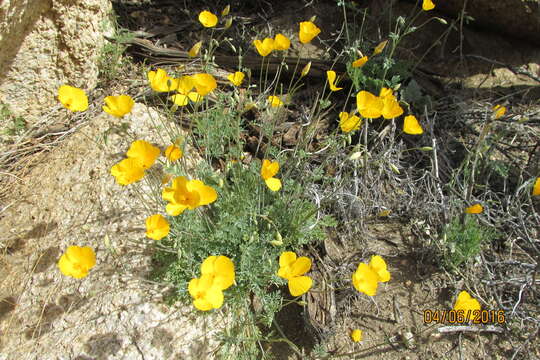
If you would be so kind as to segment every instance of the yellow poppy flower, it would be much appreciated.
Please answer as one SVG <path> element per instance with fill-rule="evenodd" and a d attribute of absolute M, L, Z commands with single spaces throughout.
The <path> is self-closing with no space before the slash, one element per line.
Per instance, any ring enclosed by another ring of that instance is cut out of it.
<path fill-rule="evenodd" d="M 194 77 L 185 75 L 178 79 L 178 84 L 176 90 L 179 93 L 170 97 L 176 105 L 181 106 L 186 106 L 189 102 L 190 99 L 193 103 L 202 100 L 202 96 L 197 93 L 191 91 L 196 85 Z M 198 85 L 201 91 L 207 91 L 213 86 L 212 79 L 205 79 L 203 78 L 199 80 L 203 83 Z M 206 89 L 205 86 L 210 86 Z"/>
<path fill-rule="evenodd" d="M 362 292 L 369 296 L 375 296 L 376 294 L 379 282 L 386 282 L 390 280 L 390 274 L 387 269 L 387 266 L 383 258 L 379 256 L 372 256 L 369 265 L 361 262 L 352 277 L 353 285 L 357 291 Z"/>
<path fill-rule="evenodd" d="M 181 107 L 185 106 L 189 103 L 189 99 L 187 95 L 177 94 L 170 97 L 174 104 Z"/>
<path fill-rule="evenodd" d="M 479 214 L 483 212 L 483 206 L 480 204 L 474 204 L 474 205 L 467 207 L 464 211 L 465 213 L 470 214 Z"/>
<path fill-rule="evenodd" d="M 274 50 L 281 51 L 287 50 L 290 46 L 290 41 L 287 37 L 280 33 L 274 37 Z"/>
<path fill-rule="evenodd" d="M 131 145 L 126 154 L 127 158 L 132 158 L 138 161 L 145 170 L 151 167 L 159 156 L 161 152 L 159 148 L 143 140 L 135 140 Z"/>
<path fill-rule="evenodd" d="M 147 218 L 145 223 L 146 227 L 146 236 L 151 239 L 156 240 L 160 240 L 168 235 L 170 230 L 170 226 L 166 219 L 160 214 L 156 214 Z"/>
<path fill-rule="evenodd" d="M 422 7 L 422 8 L 424 11 L 428 11 L 433 9 L 435 8 L 435 4 L 431 1 L 433 0 L 423 0 Z"/>
<path fill-rule="evenodd" d="M 126 95 L 121 95 L 119 96 L 107 96 L 104 100 L 106 105 L 102 107 L 104 111 L 116 117 L 120 118 L 131 112 L 134 105 L 134 101 L 130 96 Z"/>
<path fill-rule="evenodd" d="M 301 43 L 305 44 L 311 42 L 313 38 L 317 36 L 321 31 L 317 26 L 310 21 L 305 21 L 307 22 L 302 22 L 299 24 L 300 28 L 299 33 L 299 39 Z"/>
<path fill-rule="evenodd" d="M 536 196 L 540 195 L 540 177 L 538 177 L 535 182 L 534 186 L 533 187 L 532 196 Z"/>
<path fill-rule="evenodd" d="M 235 271 L 234 264 L 231 259 L 225 256 L 219 255 L 221 256 L 210 256 L 205 259 L 201 265 L 201 274 L 214 276 L 214 285 L 218 287 L 221 290 L 225 290 L 234 284 L 235 276 Z"/>
<path fill-rule="evenodd" d="M 393 94 L 391 89 L 383 88 L 382 87 L 379 97 L 383 102 L 383 106 L 381 110 L 381 115 L 386 119 L 391 119 L 399 116 L 404 112 L 396 98 Z"/>
<path fill-rule="evenodd" d="M 358 329 L 354 329 L 351 333 L 351 338 L 353 342 L 360 342 L 362 339 L 362 330 Z"/>
<path fill-rule="evenodd" d="M 117 183 L 121 185 L 128 185 L 132 183 L 136 182 L 140 180 L 144 177 L 144 170 L 141 165 L 140 162 L 135 159 L 131 158 L 127 158 L 118 163 L 111 167 L 110 173 L 114 176 Z"/>
<path fill-rule="evenodd" d="M 200 42 L 195 43 L 192 47 L 188 52 L 188 56 L 192 58 L 197 56 L 200 50 L 202 45 L 202 41 L 198 41 Z"/>
<path fill-rule="evenodd" d="M 173 179 L 171 187 L 164 188 L 162 192 L 162 197 L 164 200 L 169 202 L 166 207 L 166 212 L 171 216 L 178 216 L 186 209 L 194 210 L 199 205 L 200 199 L 200 194 L 196 191 L 190 191 L 187 187 L 188 179 L 182 176 L 181 176 Z"/>
<path fill-rule="evenodd" d="M 364 56 L 356 60 L 352 63 L 352 67 L 355 68 L 359 68 L 365 65 L 366 62 L 367 64 L 368 58 L 367 56 Z"/>
<path fill-rule="evenodd" d="M 63 275 L 72 277 L 78 279 L 86 277 L 90 269 L 94 268 L 96 261 L 95 253 L 92 248 L 87 246 L 83 247 L 75 246 L 69 246 L 65 252 L 61 257 L 57 265 Z"/>
<path fill-rule="evenodd" d="M 151 88 L 155 91 L 160 92 L 168 92 L 176 90 L 178 86 L 178 79 L 175 79 L 168 76 L 165 70 L 161 69 L 157 69 L 157 71 L 149 71 L 147 75 L 150 83 Z"/>
<path fill-rule="evenodd" d="M 217 199 L 217 192 L 212 187 L 205 185 L 201 180 L 188 180 L 183 175 L 172 180 L 172 187 L 166 187 L 162 192 L 162 197 L 164 200 L 169 202 L 166 207 L 166 212 L 171 216 L 178 216 L 186 209 L 192 210 L 199 206 L 207 205 L 213 202 Z"/>
<path fill-rule="evenodd" d="M 373 52 L 373 55 L 377 55 L 381 53 L 383 53 L 382 52 L 386 46 L 388 42 L 388 40 L 384 40 L 386 41 L 383 41 L 376 46 Z"/>
<path fill-rule="evenodd" d="M 354 115 L 351 116 L 349 113 L 345 112 L 340 112 L 339 116 L 340 120 L 340 127 L 342 131 L 346 133 L 357 130 L 360 128 L 362 122 L 360 118 L 358 116 Z"/>
<path fill-rule="evenodd" d="M 195 84 L 195 83 L 194 79 L 190 76 L 185 75 L 179 78 L 177 84 L 176 91 L 181 94 L 186 95 L 194 88 Z"/>
<path fill-rule="evenodd" d="M 58 99 L 62 104 L 63 106 L 72 111 L 84 111 L 88 109 L 88 99 L 86 93 L 81 89 L 67 85 L 62 85 L 58 90 Z"/>
<path fill-rule="evenodd" d="M 365 263 L 360 263 L 356 271 L 353 275 L 352 281 L 355 288 L 360 292 L 362 292 L 369 296 L 375 296 L 377 291 L 378 285 L 378 278 L 375 272 Z"/>
<path fill-rule="evenodd" d="M 245 75 L 243 72 L 236 72 L 233 74 L 229 74 L 227 78 L 232 84 L 238 87 L 241 85 L 244 79 Z"/>
<path fill-rule="evenodd" d="M 471 297 L 467 291 L 461 291 L 458 296 L 454 305 L 453 310 L 457 311 L 462 310 L 464 314 L 468 321 L 473 311 L 482 309 L 480 303 L 475 299 Z M 469 315 L 469 317 L 466 316 Z"/>
<path fill-rule="evenodd" d="M 200 13 L 198 18 L 200 23 L 205 27 L 210 28 L 215 26 L 218 22 L 218 20 L 217 16 L 210 12 L 205 10 Z"/>
<path fill-rule="evenodd" d="M 253 43 L 256 48 L 259 55 L 265 57 L 271 53 L 275 48 L 274 39 L 270 38 L 265 38 L 263 41 L 259 40 L 254 40 Z"/>
<path fill-rule="evenodd" d="M 284 105 L 283 101 L 278 97 L 276 96 L 269 96 L 267 99 L 271 106 L 272 107 L 280 107 Z"/>
<path fill-rule="evenodd" d="M 196 92 L 190 92 L 186 95 L 180 94 L 176 94 L 170 97 L 174 104 L 178 105 L 179 106 L 186 106 L 189 102 L 190 99 L 193 102 L 197 102 L 201 100 L 203 98 Z"/>
<path fill-rule="evenodd" d="M 173 144 L 174 145 L 169 145 L 165 150 L 164 154 L 167 159 L 171 162 L 175 162 L 183 156 L 183 153 L 181 149 L 177 146 Z"/>
<path fill-rule="evenodd" d="M 217 83 L 215 79 L 211 74 L 205 73 L 199 73 L 192 76 L 193 82 L 197 92 L 200 96 L 205 96 L 212 91 L 217 88 Z"/>
<path fill-rule="evenodd" d="M 235 276 L 235 271 L 233 262 L 227 256 L 210 256 L 205 259 L 201 265 L 201 277 L 191 280 L 188 286 L 188 290 L 190 294 L 194 299 L 193 303 L 196 308 L 202 311 L 206 311 L 221 307 L 223 303 L 223 291 L 234 284 Z"/>
<path fill-rule="evenodd" d="M 343 88 L 340 88 L 336 87 L 336 74 L 334 71 L 330 70 L 331 71 L 327 71 L 327 77 L 329 85 L 331 91 L 338 91 L 342 89 Z"/>
<path fill-rule="evenodd" d="M 307 292 L 312 286 L 313 282 L 311 278 L 303 275 L 309 271 L 311 267 L 311 260 L 306 257 L 302 257 L 298 258 L 294 252 L 283 252 L 280 256 L 279 263 L 280 267 L 278 271 L 277 275 L 288 280 L 288 286 L 291 295 L 295 297 L 300 296 Z"/>
<path fill-rule="evenodd" d="M 492 108 L 493 112 L 494 110 L 494 115 L 495 119 L 499 119 L 500 117 L 504 116 L 507 110 L 506 107 L 499 105 L 497 105 Z"/>
<path fill-rule="evenodd" d="M 266 159 L 263 159 L 261 170 L 261 176 L 270 190 L 275 192 L 280 190 L 282 186 L 281 181 L 274 177 L 279 170 L 279 165 L 278 161 L 272 162 Z"/>
<path fill-rule="evenodd" d="M 196 278 L 191 280 L 188 285 L 188 292 L 193 298 L 193 304 L 198 310 L 205 311 L 219 308 L 223 305 L 224 299 L 222 290 L 214 284 L 215 277 L 211 275 L 203 275 L 199 278 Z"/>
<path fill-rule="evenodd" d="M 414 115 L 409 115 L 404 118 L 404 120 L 403 131 L 408 134 L 415 135 L 419 135 L 423 133 L 423 130 L 418 121 Z"/>
<path fill-rule="evenodd" d="M 357 108 L 361 116 L 365 118 L 377 118 L 382 115 L 382 111 L 384 104 L 382 99 L 366 91 L 360 91 L 357 95 Z"/>

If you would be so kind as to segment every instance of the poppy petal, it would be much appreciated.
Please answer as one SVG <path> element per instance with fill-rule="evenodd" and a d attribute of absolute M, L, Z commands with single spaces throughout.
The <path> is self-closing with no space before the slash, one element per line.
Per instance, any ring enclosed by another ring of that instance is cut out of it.
<path fill-rule="evenodd" d="M 282 186 L 280 179 L 272 177 L 273 178 L 266 179 L 265 182 L 268 188 L 272 191 L 276 192 L 280 190 Z"/>
<path fill-rule="evenodd" d="M 291 272 L 293 276 L 299 276 L 303 275 L 309 271 L 311 269 L 312 263 L 310 259 L 306 257 L 299 257 L 291 266 Z"/>
<path fill-rule="evenodd" d="M 298 276 L 300 277 L 295 277 L 289 280 L 288 285 L 289 290 L 291 295 L 295 297 L 300 296 L 304 294 L 309 291 L 310 288 L 312 287 L 313 281 L 310 277 L 306 276 Z"/>

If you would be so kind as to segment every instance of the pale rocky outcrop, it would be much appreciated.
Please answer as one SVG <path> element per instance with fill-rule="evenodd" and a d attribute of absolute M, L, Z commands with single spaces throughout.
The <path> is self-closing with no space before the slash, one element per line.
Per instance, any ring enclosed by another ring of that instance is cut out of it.
<path fill-rule="evenodd" d="M 8 201 L 11 205 L 0 217 L 0 360 L 117 359 L 212 359 L 211 351 L 216 348 L 216 332 L 226 323 L 227 311 L 225 307 L 204 316 L 191 305 L 167 306 L 164 302 L 165 284 L 153 284 L 146 281 L 152 268 L 151 255 L 155 241 L 145 238 L 145 218 L 152 214 L 164 212 L 164 204 L 153 197 L 148 179 L 161 179 L 160 165 L 154 164 L 140 183 L 123 186 L 118 185 L 110 173 L 110 167 L 124 158 L 131 141 L 125 134 L 109 131 L 106 143 L 104 137 L 106 131 L 121 121 L 129 124 L 129 132 L 134 138 L 146 140 L 164 149 L 169 141 L 161 127 L 165 119 L 155 110 L 136 102 L 131 114 L 120 120 L 104 113 L 95 117 L 47 155 L 44 161 L 33 169 Z M 96 251 L 97 263 L 87 277 L 79 280 L 62 276 L 56 265 L 59 257 L 69 245 L 90 246 Z M 191 148 L 186 148 L 184 159 L 189 170 L 199 159 Z M 147 195 L 148 210 L 139 200 L 138 192 Z M 186 283 L 170 290 L 185 292 Z"/>
<path fill-rule="evenodd" d="M 35 123 L 37 118 L 47 112 L 51 105 L 55 104 L 57 88 L 64 83 L 90 90 L 96 86 L 98 73 L 97 60 L 103 45 L 103 33 L 110 28 L 107 24 L 111 6 L 109 0 L 90 0 L 82 1 L 60 0 L 2 0 L 0 6 L 0 102 L 8 105 L 15 115 L 24 117 L 29 124 Z"/>

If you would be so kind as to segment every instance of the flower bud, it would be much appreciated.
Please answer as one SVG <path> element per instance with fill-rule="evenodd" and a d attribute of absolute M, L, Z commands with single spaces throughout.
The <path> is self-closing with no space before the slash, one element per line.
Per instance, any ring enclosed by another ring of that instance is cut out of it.
<path fill-rule="evenodd" d="M 301 77 L 302 77 L 306 76 L 309 72 L 311 67 L 311 61 L 307 63 L 304 67 L 301 72 Z"/>
<path fill-rule="evenodd" d="M 229 14 L 230 10 L 230 5 L 228 5 L 222 10 L 221 15 L 223 16 L 227 16 Z"/>
<path fill-rule="evenodd" d="M 282 240 L 281 242 L 279 241 L 273 240 L 269 242 L 271 243 L 269 244 L 273 244 L 272 245 L 277 247 L 278 246 L 282 246 L 283 244 Z"/>
<path fill-rule="evenodd" d="M 389 165 L 392 171 L 397 174 L 399 175 L 400 173 L 399 169 L 393 164 L 391 163 L 389 163 Z"/>

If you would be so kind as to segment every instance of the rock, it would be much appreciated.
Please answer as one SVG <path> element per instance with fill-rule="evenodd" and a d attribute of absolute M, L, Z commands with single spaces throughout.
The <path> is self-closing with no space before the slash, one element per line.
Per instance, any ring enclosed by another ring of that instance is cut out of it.
<path fill-rule="evenodd" d="M 97 61 L 103 45 L 103 32 L 107 30 L 105 21 L 111 6 L 109 0 L 92 0 L 77 2 L 66 0 L 5 0 L 0 3 L 0 86 L 0 103 L 8 104 L 13 114 L 24 118 L 29 125 L 35 123 L 40 116 L 50 111 L 50 107 L 57 104 L 56 96 L 58 87 L 65 83 L 88 90 L 92 89 L 97 85 L 98 67 Z"/>
<path fill-rule="evenodd" d="M 540 45 L 540 0 L 468 0 L 466 6 L 465 13 L 475 19 L 473 24 L 484 28 L 491 29 L 525 40 L 530 41 Z M 434 2 L 438 11 L 444 12 L 453 16 L 457 16 L 461 13 L 465 0 L 440 0 Z"/>
<path fill-rule="evenodd" d="M 131 142 L 127 137 L 112 132 L 104 144 L 102 134 L 118 121 L 105 113 L 100 113 L 48 154 L 46 160 L 36 166 L 14 192 L 17 201 L 0 217 L 0 229 L 14 229 L 6 232 L 8 237 L 26 239 L 20 247 L 1 257 L 3 274 L 12 274 L 0 282 L 0 334 L 10 334 L 2 337 L 0 359 L 52 360 L 57 359 L 141 359 L 141 352 L 146 360 L 169 359 L 212 359 L 206 352 L 218 346 L 215 333 L 228 323 L 216 312 L 201 316 L 191 304 L 168 306 L 155 300 L 156 295 L 167 291 L 166 284 L 158 287 L 144 280 L 152 258 L 148 250 L 154 243 L 144 239 L 145 219 L 149 213 L 137 197 L 128 195 L 134 192 L 133 186 L 141 186 L 140 193 L 149 193 L 150 189 L 145 182 L 124 187 L 116 184 L 110 172 L 111 166 L 122 159 Z M 96 252 L 97 264 L 86 278 L 80 280 L 64 277 L 56 266 L 60 254 L 70 245 L 91 246 Z M 129 131 L 136 139 L 143 139 L 163 148 L 168 144 L 154 127 L 166 120 L 155 109 L 136 103 L 131 113 L 124 120 L 130 124 Z M 200 159 L 190 147 L 185 152 L 188 170 Z M 170 290 L 178 291 L 180 287 L 174 286 Z M 52 210 L 47 213 L 43 212 L 44 207 Z M 92 169 L 94 178 L 88 175 Z"/>

